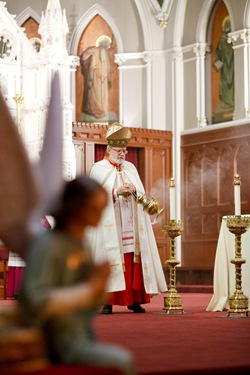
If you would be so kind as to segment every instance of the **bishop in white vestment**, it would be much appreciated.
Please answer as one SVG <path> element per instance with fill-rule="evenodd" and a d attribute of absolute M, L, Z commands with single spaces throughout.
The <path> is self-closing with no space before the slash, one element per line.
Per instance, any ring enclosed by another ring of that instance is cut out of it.
<path fill-rule="evenodd" d="M 133 164 L 125 160 L 127 142 L 131 139 L 131 133 L 129 129 L 124 127 L 118 123 L 113 123 L 108 130 L 106 136 L 108 144 L 105 158 L 92 166 L 89 176 L 95 179 L 107 190 L 109 197 L 109 203 L 104 213 L 100 224 L 97 229 L 90 231 L 90 240 L 95 261 L 98 262 L 108 259 L 111 266 L 111 274 L 108 291 L 110 295 L 109 304 L 104 306 L 102 313 L 112 314 L 112 305 L 122 305 L 137 313 L 146 312 L 141 304 L 150 302 L 150 296 L 167 290 L 166 283 L 151 222 L 150 217 L 143 209 L 142 205 L 137 203 L 137 195 L 146 194 L 137 170 Z"/>

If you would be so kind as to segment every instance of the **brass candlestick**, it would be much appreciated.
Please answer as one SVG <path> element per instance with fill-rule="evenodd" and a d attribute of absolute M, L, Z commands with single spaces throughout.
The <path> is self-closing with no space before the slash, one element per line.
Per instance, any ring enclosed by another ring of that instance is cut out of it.
<path fill-rule="evenodd" d="M 235 235 L 235 257 L 230 262 L 235 265 L 235 291 L 233 295 L 229 299 L 229 304 L 228 317 L 232 313 L 246 314 L 248 317 L 248 297 L 243 294 L 242 287 L 242 272 L 241 268 L 242 264 L 246 263 L 246 260 L 242 258 L 241 251 L 241 235 L 245 233 L 249 227 L 250 223 L 250 218 L 238 215 L 236 216 L 227 216 L 227 226 L 229 231 Z"/>
<path fill-rule="evenodd" d="M 172 311 L 179 311 L 183 312 L 182 303 L 182 297 L 177 293 L 176 286 L 176 266 L 181 262 L 176 259 L 176 242 L 175 238 L 180 235 L 183 230 L 183 222 L 175 220 L 170 220 L 168 224 L 162 224 L 162 231 L 167 234 L 170 238 L 170 259 L 166 261 L 170 269 L 170 286 L 168 291 L 164 298 L 164 309 L 168 315 Z"/>

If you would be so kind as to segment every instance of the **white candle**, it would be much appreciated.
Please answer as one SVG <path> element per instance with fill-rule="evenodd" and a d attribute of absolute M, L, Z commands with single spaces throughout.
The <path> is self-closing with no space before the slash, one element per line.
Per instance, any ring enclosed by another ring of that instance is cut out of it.
<path fill-rule="evenodd" d="M 239 175 L 235 175 L 233 185 L 234 183 L 234 197 L 235 211 L 235 215 L 241 215 L 241 198 L 240 194 L 241 184 L 240 176 Z"/>
<path fill-rule="evenodd" d="M 170 179 L 169 188 L 169 193 L 170 211 L 170 220 L 176 220 L 175 202 L 175 181 L 173 177 Z"/>

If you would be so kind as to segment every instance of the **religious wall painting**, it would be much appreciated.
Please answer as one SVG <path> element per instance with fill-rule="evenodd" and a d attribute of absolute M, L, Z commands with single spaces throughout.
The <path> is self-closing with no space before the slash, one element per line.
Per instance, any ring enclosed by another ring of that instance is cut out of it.
<path fill-rule="evenodd" d="M 234 116 L 234 108 L 235 104 L 234 93 L 234 52 L 232 43 L 228 35 L 231 31 L 231 24 L 229 15 L 226 7 L 223 2 L 220 2 L 215 14 L 212 28 L 211 61 L 212 65 L 211 69 L 212 73 L 212 123 L 224 122 L 233 120 Z"/>
<path fill-rule="evenodd" d="M 97 15 L 92 20 L 86 27 L 81 36 L 78 48 L 78 55 L 80 59 L 80 65 L 77 69 L 76 76 L 76 117 L 77 121 L 91 123 L 99 123 L 108 124 L 118 120 L 119 116 L 119 99 L 118 76 L 118 67 L 114 60 L 114 56 L 117 51 L 116 42 L 111 29 L 101 16 Z"/>
<path fill-rule="evenodd" d="M 25 32 L 27 37 L 30 41 L 33 47 L 36 52 L 39 52 L 41 47 L 41 35 L 38 33 L 39 25 L 32 17 L 29 17 L 21 26 L 25 28 Z"/>

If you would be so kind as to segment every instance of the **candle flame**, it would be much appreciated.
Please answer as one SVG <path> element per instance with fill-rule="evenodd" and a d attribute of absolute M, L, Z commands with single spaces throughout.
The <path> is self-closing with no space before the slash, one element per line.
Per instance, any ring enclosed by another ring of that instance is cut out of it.
<path fill-rule="evenodd" d="M 241 186 L 242 185 L 240 177 L 237 173 L 234 177 L 233 185 L 240 185 Z"/>
<path fill-rule="evenodd" d="M 174 177 L 171 177 L 169 183 L 169 187 L 175 187 L 176 185 L 175 186 L 175 181 Z"/>

